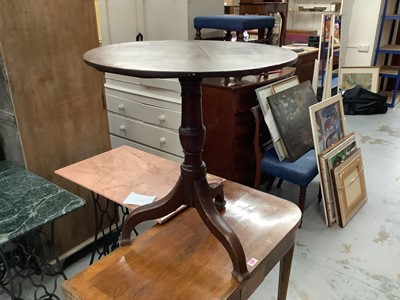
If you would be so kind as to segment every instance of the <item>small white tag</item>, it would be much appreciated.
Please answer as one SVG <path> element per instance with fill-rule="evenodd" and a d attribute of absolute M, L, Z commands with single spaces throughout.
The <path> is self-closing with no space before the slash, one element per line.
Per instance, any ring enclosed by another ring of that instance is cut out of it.
<path fill-rule="evenodd" d="M 137 194 L 133 192 L 131 192 L 128 196 L 123 202 L 125 204 L 139 205 L 143 205 L 148 204 L 153 202 L 156 197 L 157 196 L 149 196 Z"/>
<path fill-rule="evenodd" d="M 247 263 L 248 265 L 252 267 L 257 264 L 258 260 L 254 258 L 251 258 Z"/>

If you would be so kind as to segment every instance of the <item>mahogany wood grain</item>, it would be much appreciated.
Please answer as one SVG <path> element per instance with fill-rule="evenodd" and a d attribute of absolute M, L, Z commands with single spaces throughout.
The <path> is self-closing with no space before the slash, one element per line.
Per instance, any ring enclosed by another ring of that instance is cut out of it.
<path fill-rule="evenodd" d="M 223 184 L 227 202 L 226 209 L 222 214 L 242 242 L 247 261 L 253 258 L 259 261 L 253 267 L 249 266 L 250 278 L 240 283 L 230 275 L 231 267 L 230 259 L 224 248 L 210 232 L 194 209 L 186 210 L 164 225 L 156 225 L 137 237 L 131 245 L 117 249 L 109 255 L 84 270 L 64 283 L 63 290 L 66 299 L 82 300 L 139 299 L 247 299 L 277 263 L 281 261 L 279 299 L 285 299 L 290 270 L 296 231 L 300 221 L 301 213 L 297 206 L 290 202 L 245 186 L 226 180 Z"/>

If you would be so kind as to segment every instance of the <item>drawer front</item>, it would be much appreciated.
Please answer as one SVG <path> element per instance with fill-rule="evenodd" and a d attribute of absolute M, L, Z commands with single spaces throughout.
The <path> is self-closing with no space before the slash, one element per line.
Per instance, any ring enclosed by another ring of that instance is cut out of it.
<path fill-rule="evenodd" d="M 160 151 L 150 147 L 145 146 L 123 138 L 112 135 L 110 135 L 111 143 L 111 145 L 113 149 L 124 145 L 132 147 L 164 158 L 174 161 L 178 163 L 182 163 L 183 162 L 183 158 L 175 155 Z"/>
<path fill-rule="evenodd" d="M 113 96 L 135 102 L 152 106 L 159 107 L 175 111 L 181 111 L 181 98 L 177 99 L 171 96 L 165 95 L 163 94 L 168 94 L 168 91 L 154 88 L 150 91 L 146 90 L 142 90 L 142 86 L 137 87 L 135 90 L 131 89 L 125 89 L 121 87 L 114 87 L 106 86 L 105 90 L 107 96 Z M 162 91 L 163 95 L 160 95 Z"/>
<path fill-rule="evenodd" d="M 110 132 L 115 135 L 143 144 L 161 151 L 167 152 L 179 156 L 183 156 L 183 154 L 179 139 L 179 133 L 158 127 L 146 124 L 142 122 L 126 118 L 126 117 L 116 115 L 112 113 L 109 113 L 109 122 Z"/>
<path fill-rule="evenodd" d="M 143 124 L 142 122 L 116 115 L 110 112 L 108 115 L 110 133 L 122 137 L 132 140 L 139 141 L 143 133 Z"/>
<path fill-rule="evenodd" d="M 106 96 L 107 108 L 108 110 L 118 114 L 133 118 L 140 120 L 142 119 L 142 106 L 140 103 L 128 100 L 112 95 L 107 94 Z"/>
<path fill-rule="evenodd" d="M 169 110 L 157 107 L 146 105 L 142 105 L 143 120 L 144 122 L 167 128 L 169 129 L 178 130 L 180 125 L 181 120 L 181 113 L 176 111 Z"/>

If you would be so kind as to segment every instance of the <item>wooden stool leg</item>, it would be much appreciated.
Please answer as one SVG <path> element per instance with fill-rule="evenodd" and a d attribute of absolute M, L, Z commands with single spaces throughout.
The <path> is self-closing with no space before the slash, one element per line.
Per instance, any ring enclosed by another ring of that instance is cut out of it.
<path fill-rule="evenodd" d="M 258 29 L 258 40 L 263 41 L 264 43 L 266 42 L 265 29 L 266 28 L 261 28 L 263 29 Z"/>
<path fill-rule="evenodd" d="M 199 29 L 196 29 L 196 33 L 195 40 L 202 40 L 201 33 L 201 28 L 197 28 Z"/>
<path fill-rule="evenodd" d="M 237 41 L 243 42 L 244 40 L 244 38 L 243 31 L 236 31 L 237 39 Z"/>
<path fill-rule="evenodd" d="M 265 43 L 268 44 L 272 44 L 272 36 L 273 30 L 272 28 L 268 28 L 267 30 L 267 34 L 265 39 Z"/>
<path fill-rule="evenodd" d="M 230 30 L 228 30 L 225 37 L 225 40 L 230 42 L 232 39 L 232 35 Z"/>

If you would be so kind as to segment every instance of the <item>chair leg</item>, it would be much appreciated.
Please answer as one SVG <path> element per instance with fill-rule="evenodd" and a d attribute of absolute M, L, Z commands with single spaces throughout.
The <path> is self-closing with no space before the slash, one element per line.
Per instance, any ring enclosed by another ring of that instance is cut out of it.
<path fill-rule="evenodd" d="M 277 186 L 277 188 L 280 188 L 283 182 L 283 179 L 279 179 Z"/>
<path fill-rule="evenodd" d="M 270 175 L 267 175 L 267 180 L 266 191 L 270 191 L 272 186 L 275 179 L 276 178 Z"/>
<path fill-rule="evenodd" d="M 299 202 L 299 207 L 301 211 L 302 215 L 301 222 L 299 228 L 301 228 L 303 216 L 305 205 L 306 192 L 307 186 L 302 186 L 300 187 Z"/>

